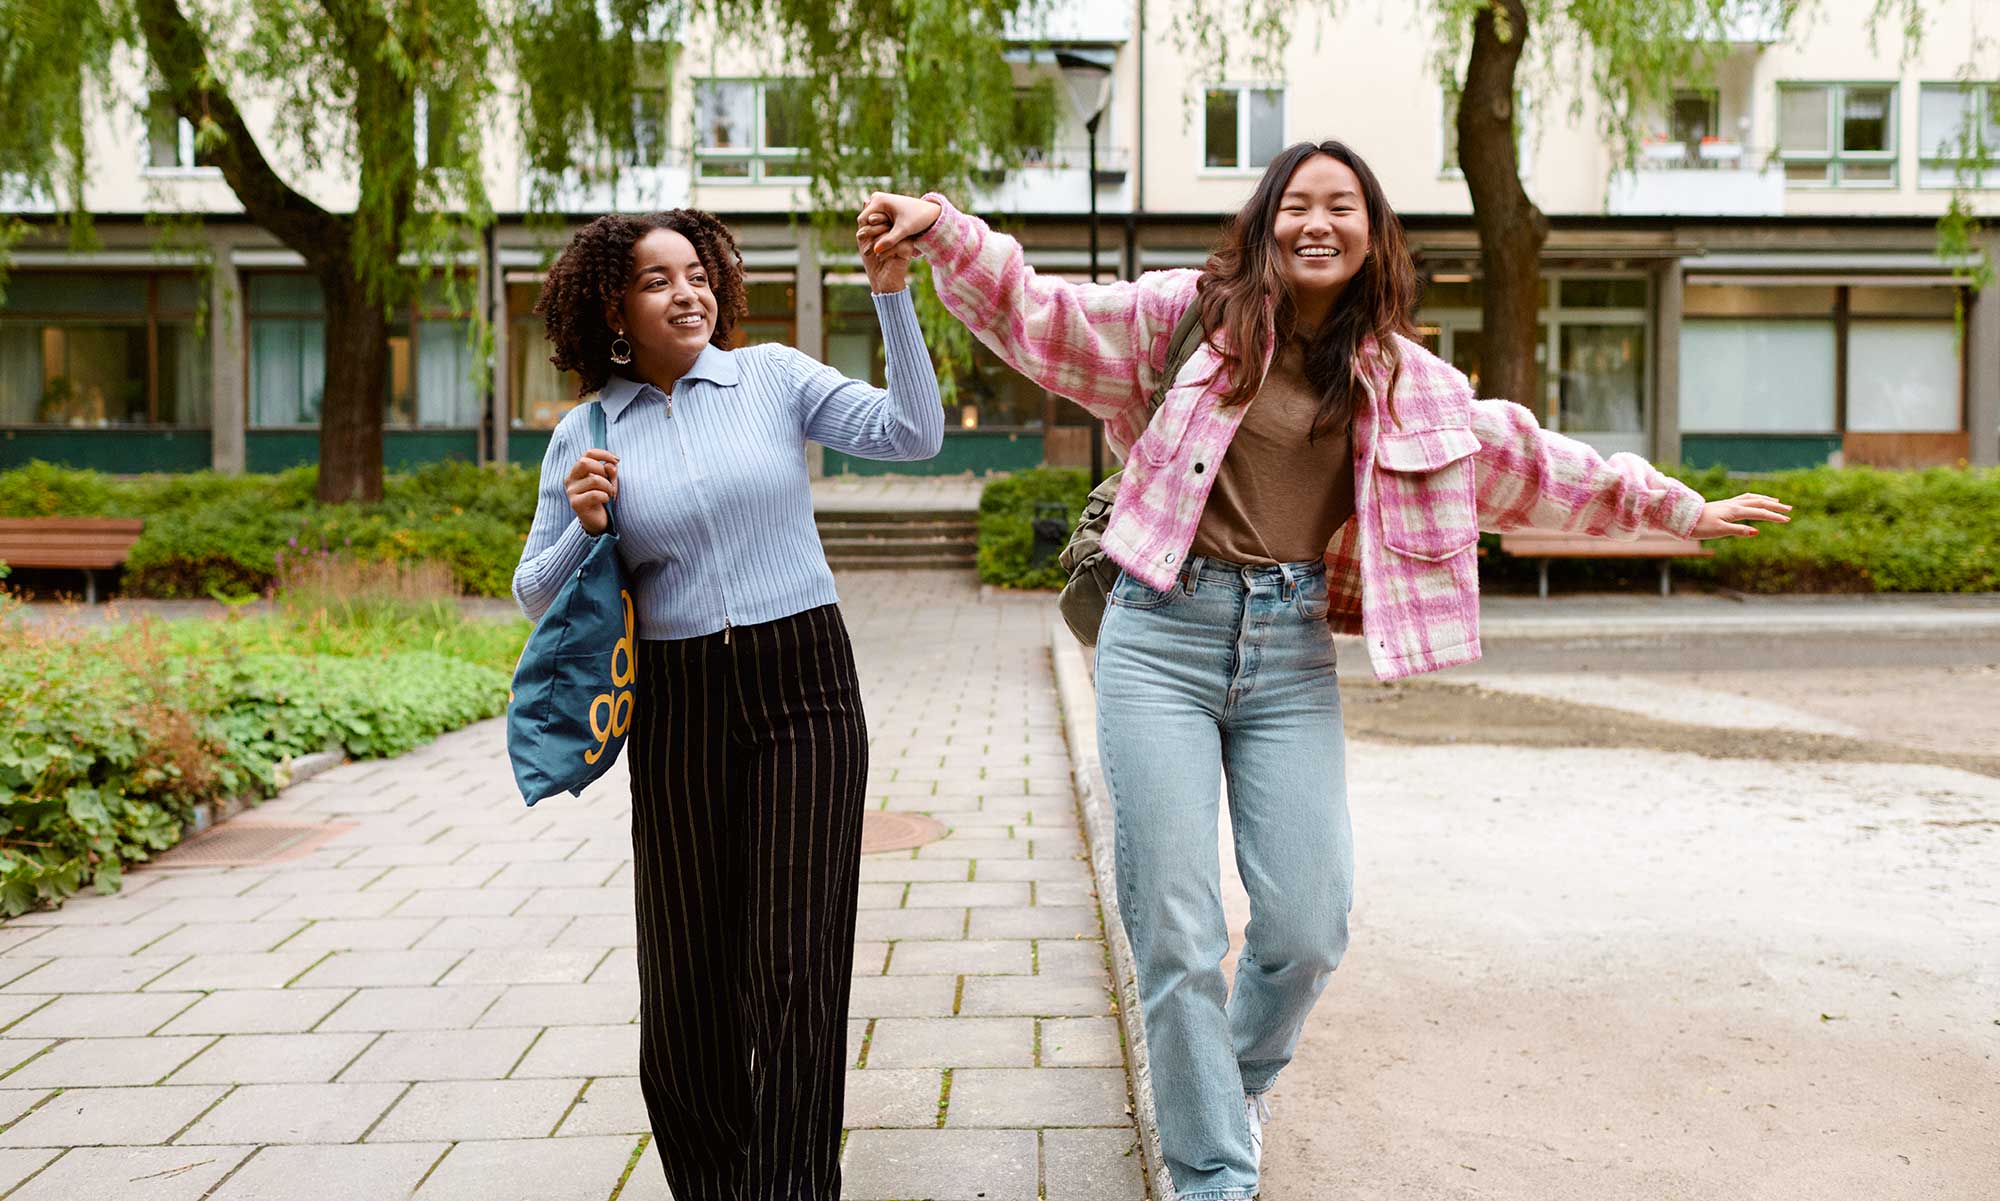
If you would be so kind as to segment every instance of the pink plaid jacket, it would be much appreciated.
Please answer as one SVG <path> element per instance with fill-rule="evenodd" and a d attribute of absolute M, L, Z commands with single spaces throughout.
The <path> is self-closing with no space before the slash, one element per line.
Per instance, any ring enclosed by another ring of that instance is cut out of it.
<path fill-rule="evenodd" d="M 1378 375 L 1352 425 L 1357 511 L 1326 552 L 1333 628 L 1365 637 L 1376 676 L 1394 680 L 1479 658 L 1478 533 L 1536 526 L 1630 539 L 1649 529 L 1690 536 L 1703 507 L 1700 495 L 1631 454 L 1602 457 L 1583 443 L 1541 429 L 1530 411 L 1511 402 L 1475 399 L 1465 376 L 1414 342 L 1400 340 L 1402 364 L 1392 403 L 1384 404 L 1385 379 Z M 1137 280 L 1086 286 L 1038 276 L 1027 266 L 1019 243 L 932 193 L 943 215 L 915 244 L 931 262 L 942 303 L 1010 366 L 1054 393 L 1073 399 L 1106 422 L 1107 437 L 1126 452 L 1126 471 L 1102 544 L 1114 562 L 1154 589 L 1171 587 L 1189 551 L 1210 487 L 1247 406 L 1222 406 L 1220 358 L 1209 344 L 1198 347 L 1149 421 L 1149 400 L 1164 369 L 1172 329 L 1195 295 L 1198 271 L 1151 271 Z"/>

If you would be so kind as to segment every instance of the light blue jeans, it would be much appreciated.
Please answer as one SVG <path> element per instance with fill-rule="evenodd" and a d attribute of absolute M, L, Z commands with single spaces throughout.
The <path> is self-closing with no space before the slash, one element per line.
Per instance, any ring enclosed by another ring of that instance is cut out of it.
<path fill-rule="evenodd" d="M 1249 567 L 1196 557 L 1165 594 L 1123 575 L 1111 592 L 1096 654 L 1100 753 L 1115 808 L 1117 892 L 1136 961 L 1162 1146 L 1180 1201 L 1217 1201 L 1256 1196 L 1258 1185 L 1242 1098 L 1266 1091 L 1294 1053 L 1304 1022 L 1346 948 L 1354 867 L 1344 776 L 1344 742 L 1323 564 Z M 1220 897 L 1217 813 L 1225 773 L 1238 868 L 1249 896 L 1251 917 L 1231 994 L 1221 967 L 1230 940 Z"/>

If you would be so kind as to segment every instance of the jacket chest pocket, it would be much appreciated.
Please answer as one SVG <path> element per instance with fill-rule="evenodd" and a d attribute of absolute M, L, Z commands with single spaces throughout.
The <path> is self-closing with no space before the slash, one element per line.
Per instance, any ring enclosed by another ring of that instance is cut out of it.
<path fill-rule="evenodd" d="M 1145 432 L 1134 446 L 1133 453 L 1152 466 L 1164 466 L 1173 460 L 1193 425 L 1203 401 L 1203 387 L 1197 385 L 1171 389 L 1161 407 L 1153 413 Z"/>
<path fill-rule="evenodd" d="M 1381 434 L 1374 455 L 1377 518 L 1385 546 L 1399 555 L 1439 563 L 1470 551 L 1478 542 L 1475 460 L 1480 443 L 1469 427 L 1441 427 Z"/>

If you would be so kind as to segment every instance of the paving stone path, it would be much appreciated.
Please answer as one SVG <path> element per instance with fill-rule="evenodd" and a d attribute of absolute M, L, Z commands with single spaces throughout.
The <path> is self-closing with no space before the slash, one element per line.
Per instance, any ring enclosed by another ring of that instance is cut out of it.
<path fill-rule="evenodd" d="M 351 823 L 336 839 L 293 861 L 249 867 L 138 871 L 118 897 L 86 897 L 0 925 L 0 1195 L 6 1201 L 257 1199 L 651 1201 L 667 1196 L 636 1084 L 637 998 L 628 790 L 622 769 L 585 793 L 523 809 L 507 772 L 500 724 L 488 721 L 397 760 L 349 764 L 299 785 L 245 819 Z M 841 580 L 872 730 L 871 804 L 936 816 L 951 833 L 920 850 L 869 856 L 864 865 L 850 1041 L 845 1198 L 1137 1201 L 1144 1193 L 1094 891 L 1081 841 L 1047 654 L 1047 600 L 983 596 L 964 573 L 866 574 Z"/>

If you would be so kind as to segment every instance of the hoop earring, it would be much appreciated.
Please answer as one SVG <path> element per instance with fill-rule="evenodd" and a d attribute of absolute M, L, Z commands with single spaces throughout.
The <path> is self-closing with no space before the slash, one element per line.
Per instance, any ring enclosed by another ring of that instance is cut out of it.
<path fill-rule="evenodd" d="M 629 365 L 632 360 L 632 347 L 622 334 L 615 336 L 611 346 L 610 361 L 617 365 Z"/>

